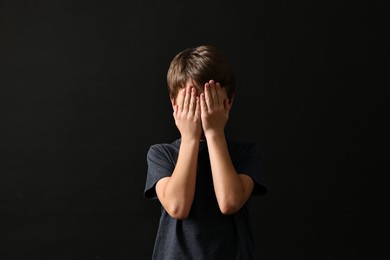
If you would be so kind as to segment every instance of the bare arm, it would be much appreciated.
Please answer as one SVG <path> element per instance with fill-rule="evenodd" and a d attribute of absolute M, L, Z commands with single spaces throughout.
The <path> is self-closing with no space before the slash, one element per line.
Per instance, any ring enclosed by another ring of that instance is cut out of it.
<path fill-rule="evenodd" d="M 253 189 L 254 183 L 250 177 L 244 174 L 238 174 L 233 165 L 229 153 L 224 132 L 224 128 L 228 119 L 229 112 L 232 105 L 232 100 L 229 102 L 220 95 L 221 88 L 218 82 L 216 85 L 213 80 L 205 84 L 205 92 L 201 96 L 202 125 L 207 141 L 209 152 L 214 188 L 219 207 L 223 214 L 232 214 L 238 211 L 245 203 L 248 199 Z"/>
<path fill-rule="evenodd" d="M 254 184 L 252 178 L 245 174 L 237 174 L 237 173 L 231 161 L 226 142 L 225 136 L 221 134 L 222 135 L 210 136 L 207 139 L 211 165 L 214 188 L 221 212 L 225 214 L 231 214 L 237 212 L 242 207 L 249 197 L 253 189 Z"/>
<path fill-rule="evenodd" d="M 166 177 L 157 182 L 156 187 L 157 197 L 170 216 L 177 219 L 183 219 L 187 218 L 191 208 L 195 191 L 197 159 L 198 158 L 199 144 L 201 132 L 200 119 L 200 111 L 199 100 L 196 96 L 196 92 L 194 88 L 186 88 L 180 92 L 178 99 L 178 104 L 174 104 L 174 114 L 175 122 L 181 134 L 181 143 L 177 163 L 171 177 Z"/>

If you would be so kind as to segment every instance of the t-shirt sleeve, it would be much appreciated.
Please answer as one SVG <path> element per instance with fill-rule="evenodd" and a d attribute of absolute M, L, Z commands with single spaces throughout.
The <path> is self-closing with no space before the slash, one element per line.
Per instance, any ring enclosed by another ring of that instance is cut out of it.
<path fill-rule="evenodd" d="M 245 174 L 249 176 L 253 179 L 254 183 L 254 187 L 252 195 L 263 195 L 267 192 L 267 188 L 266 184 L 264 180 L 263 169 L 263 156 L 264 152 L 262 146 L 256 144 L 252 144 L 245 147 L 241 152 L 238 160 L 235 166 L 236 170 L 239 174 Z"/>
<path fill-rule="evenodd" d="M 171 176 L 174 169 L 174 165 L 170 159 L 168 152 L 164 149 L 162 145 L 152 145 L 149 149 L 147 153 L 147 170 L 146 183 L 144 192 L 144 196 L 147 198 L 153 199 L 157 198 L 155 187 L 156 183 L 162 178 Z"/>

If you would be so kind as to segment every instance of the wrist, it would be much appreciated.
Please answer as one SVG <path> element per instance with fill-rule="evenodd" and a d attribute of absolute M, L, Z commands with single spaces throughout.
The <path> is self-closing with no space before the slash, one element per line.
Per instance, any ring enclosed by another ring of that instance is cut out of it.
<path fill-rule="evenodd" d="M 196 142 L 196 143 L 200 141 L 200 136 L 190 135 L 182 135 L 181 137 L 181 141 L 184 142 L 193 143 L 191 142 Z"/>
<path fill-rule="evenodd" d="M 206 140 L 217 139 L 225 139 L 225 134 L 223 130 L 221 131 L 209 130 L 204 133 Z"/>

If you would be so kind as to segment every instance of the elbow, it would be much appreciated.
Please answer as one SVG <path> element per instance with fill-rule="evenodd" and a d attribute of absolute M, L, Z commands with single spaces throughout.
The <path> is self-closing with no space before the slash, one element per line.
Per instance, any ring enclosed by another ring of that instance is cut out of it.
<path fill-rule="evenodd" d="M 219 203 L 219 208 L 222 214 L 226 215 L 230 215 L 236 213 L 241 207 L 242 206 L 238 203 L 234 202 L 225 202 L 223 203 Z"/>
<path fill-rule="evenodd" d="M 183 220 L 187 219 L 189 214 L 183 213 L 178 213 L 174 212 L 170 213 L 168 212 L 169 215 L 173 218 L 177 220 Z"/>
<path fill-rule="evenodd" d="M 173 218 L 179 220 L 184 220 L 188 218 L 189 214 L 189 209 L 187 209 L 183 207 L 172 207 L 168 209 L 166 209 L 166 210 L 169 215 Z"/>

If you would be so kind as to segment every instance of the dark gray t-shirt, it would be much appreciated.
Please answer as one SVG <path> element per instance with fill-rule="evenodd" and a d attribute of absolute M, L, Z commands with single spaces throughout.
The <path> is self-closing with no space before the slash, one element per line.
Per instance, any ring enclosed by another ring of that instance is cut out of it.
<path fill-rule="evenodd" d="M 225 215 L 220 212 L 214 192 L 211 170 L 206 141 L 201 141 L 199 149 L 195 197 L 188 218 L 184 220 L 173 219 L 161 206 L 161 214 L 152 257 L 155 260 L 191 260 L 207 260 L 222 259 L 247 260 L 254 259 L 255 249 L 247 205 L 243 206 L 239 211 L 231 215 Z M 171 143 L 157 144 L 151 146 L 147 154 L 147 160 L 148 168 L 144 196 L 153 199 L 157 198 L 155 189 L 155 185 L 161 178 L 171 176 L 177 161 L 181 138 Z M 262 195 L 266 193 L 267 189 L 263 181 L 262 164 L 262 150 L 259 145 L 252 143 L 243 143 L 227 140 L 230 156 L 237 173 L 246 174 L 252 178 L 255 184 L 252 195 Z"/>

